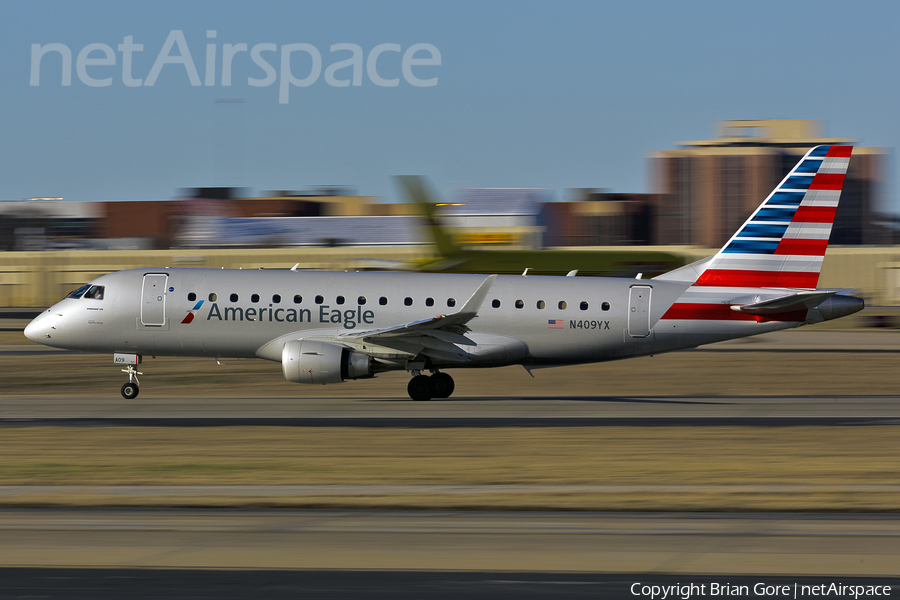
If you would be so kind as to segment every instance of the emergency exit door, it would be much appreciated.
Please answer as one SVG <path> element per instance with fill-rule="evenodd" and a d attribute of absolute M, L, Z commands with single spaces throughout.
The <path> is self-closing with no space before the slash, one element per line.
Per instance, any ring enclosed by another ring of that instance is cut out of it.
<path fill-rule="evenodd" d="M 147 326 L 161 326 L 165 325 L 165 305 L 168 275 L 162 274 L 144 274 L 142 290 L 141 324 Z"/>
<path fill-rule="evenodd" d="M 647 337 L 650 332 L 650 304 L 652 287 L 648 286 L 633 286 L 630 288 L 629 301 L 628 330 L 630 337 Z"/>

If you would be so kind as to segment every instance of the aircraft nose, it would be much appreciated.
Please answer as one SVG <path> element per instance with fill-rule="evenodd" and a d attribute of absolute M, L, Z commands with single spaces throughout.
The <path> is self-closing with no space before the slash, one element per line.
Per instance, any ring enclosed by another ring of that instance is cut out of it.
<path fill-rule="evenodd" d="M 31 341 L 39 343 L 44 343 L 48 336 L 49 330 L 47 319 L 48 311 L 46 311 L 38 316 L 29 323 L 24 330 L 24 335 Z"/>

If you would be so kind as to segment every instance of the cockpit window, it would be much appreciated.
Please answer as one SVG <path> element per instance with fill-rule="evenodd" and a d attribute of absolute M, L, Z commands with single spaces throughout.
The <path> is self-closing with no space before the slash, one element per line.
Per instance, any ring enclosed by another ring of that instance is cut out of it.
<path fill-rule="evenodd" d="M 67 297 L 69 298 L 78 299 L 83 297 L 89 299 L 102 300 L 104 296 L 104 286 L 100 286 L 87 284 L 70 293 Z"/>
<path fill-rule="evenodd" d="M 102 300 L 104 296 L 104 286 L 93 285 L 85 292 L 83 297 L 89 299 Z"/>
<path fill-rule="evenodd" d="M 72 298 L 76 299 L 81 298 L 84 294 L 91 286 L 90 284 L 87 284 L 70 293 L 66 298 Z"/>

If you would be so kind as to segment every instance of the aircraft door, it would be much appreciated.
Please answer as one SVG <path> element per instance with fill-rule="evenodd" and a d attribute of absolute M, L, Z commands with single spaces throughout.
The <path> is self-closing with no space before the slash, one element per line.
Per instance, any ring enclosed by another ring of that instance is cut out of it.
<path fill-rule="evenodd" d="M 162 274 L 145 274 L 143 279 L 142 294 L 141 319 L 141 324 L 147 326 L 161 326 L 165 325 L 165 303 L 167 288 L 167 281 L 168 275 Z"/>
<path fill-rule="evenodd" d="M 629 299 L 628 332 L 631 337 L 636 337 L 640 338 L 649 336 L 650 330 L 650 304 L 652 287 L 648 286 L 633 286 L 630 288 Z"/>

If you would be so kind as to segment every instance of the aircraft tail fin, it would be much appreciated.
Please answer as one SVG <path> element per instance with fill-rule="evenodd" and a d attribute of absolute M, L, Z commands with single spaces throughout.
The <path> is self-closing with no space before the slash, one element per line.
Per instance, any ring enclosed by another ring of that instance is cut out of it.
<path fill-rule="evenodd" d="M 414 176 L 400 176 L 396 179 L 405 192 L 408 198 L 419 207 L 422 215 L 427 221 L 430 232 L 439 254 L 443 256 L 448 256 L 458 253 L 460 249 L 452 240 L 450 236 L 437 221 L 435 208 L 439 201 L 431 191 L 422 177 Z"/>
<path fill-rule="evenodd" d="M 815 289 L 817 284 L 852 151 L 852 146 L 822 145 L 811 149 L 796 165 L 716 255 L 662 275 L 658 279 L 692 282 L 696 286 Z"/>

